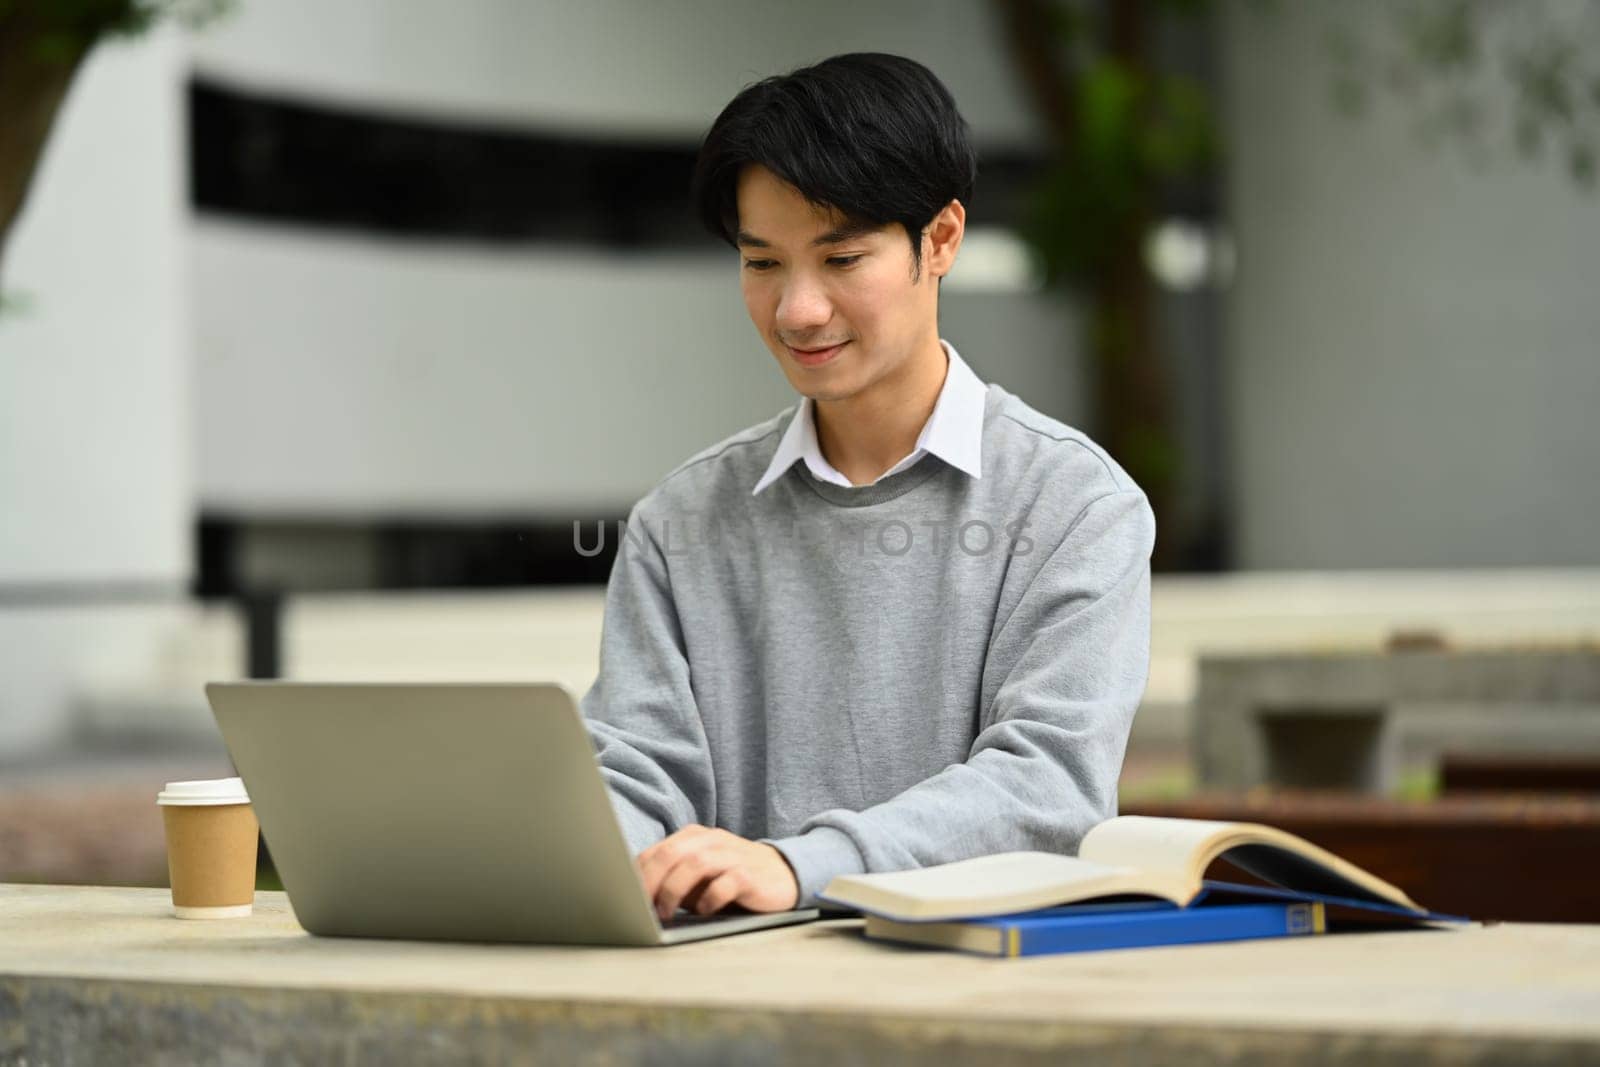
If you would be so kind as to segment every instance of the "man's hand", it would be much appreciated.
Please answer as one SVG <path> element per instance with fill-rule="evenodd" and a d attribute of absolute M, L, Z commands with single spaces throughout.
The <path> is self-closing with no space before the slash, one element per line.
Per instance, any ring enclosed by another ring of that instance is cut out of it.
<path fill-rule="evenodd" d="M 784 857 L 770 845 L 751 841 L 724 830 L 690 825 L 641 852 L 636 861 L 646 893 L 664 922 L 681 906 L 704 916 L 736 903 L 751 911 L 768 912 L 792 909 L 798 901 L 798 882 Z"/>

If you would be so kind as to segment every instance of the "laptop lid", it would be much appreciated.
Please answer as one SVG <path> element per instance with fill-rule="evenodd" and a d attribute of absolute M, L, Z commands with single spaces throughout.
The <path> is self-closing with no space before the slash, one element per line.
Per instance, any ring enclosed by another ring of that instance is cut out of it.
<path fill-rule="evenodd" d="M 547 684 L 329 684 L 248 682 L 209 684 L 206 691 L 231 756 L 251 796 L 263 834 L 298 920 L 311 933 L 347 936 L 649 946 L 812 918 L 814 911 L 729 917 L 727 925 L 699 922 L 665 935 L 642 889 L 574 699 L 563 687 Z"/>

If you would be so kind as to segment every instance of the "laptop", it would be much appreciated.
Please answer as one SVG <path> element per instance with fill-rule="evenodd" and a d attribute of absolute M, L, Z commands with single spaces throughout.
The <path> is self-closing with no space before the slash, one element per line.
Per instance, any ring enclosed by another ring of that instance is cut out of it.
<path fill-rule="evenodd" d="M 674 944 L 812 920 L 817 910 L 692 916 L 661 923 L 646 895 L 615 814 L 576 701 L 566 689 L 554 684 L 327 684 L 245 682 L 208 684 L 205 689 L 230 755 L 248 790 L 268 848 L 298 921 L 312 934 L 383 938 L 633 946 Z"/>

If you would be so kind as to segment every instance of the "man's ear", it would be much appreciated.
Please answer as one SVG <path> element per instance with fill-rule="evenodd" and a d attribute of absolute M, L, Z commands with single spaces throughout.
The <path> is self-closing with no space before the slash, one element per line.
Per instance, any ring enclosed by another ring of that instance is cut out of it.
<path fill-rule="evenodd" d="M 941 278 L 952 270 L 964 234 L 965 224 L 965 209 L 959 200 L 951 200 L 934 218 L 925 230 L 924 265 L 934 278 Z"/>

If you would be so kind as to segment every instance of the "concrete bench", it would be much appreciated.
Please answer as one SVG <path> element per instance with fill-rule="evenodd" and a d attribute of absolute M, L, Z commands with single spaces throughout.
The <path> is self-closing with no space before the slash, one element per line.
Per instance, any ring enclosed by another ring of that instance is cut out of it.
<path fill-rule="evenodd" d="M 1387 654 L 1375 652 L 1219 655 L 1202 656 L 1196 708 L 1195 750 L 1201 787 L 1235 789 L 1264 785 L 1392 792 L 1402 766 L 1435 763 L 1443 751 L 1497 753 L 1600 753 L 1600 647 L 1559 649 L 1429 650 Z"/>

